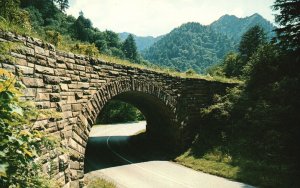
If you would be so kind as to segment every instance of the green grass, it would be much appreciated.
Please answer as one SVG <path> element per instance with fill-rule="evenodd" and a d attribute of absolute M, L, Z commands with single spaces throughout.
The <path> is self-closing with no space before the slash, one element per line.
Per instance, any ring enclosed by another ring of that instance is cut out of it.
<path fill-rule="evenodd" d="M 177 72 L 173 70 L 165 68 L 154 66 L 148 66 L 141 64 L 137 64 L 132 62 L 128 60 L 122 59 L 97 52 L 93 51 L 93 57 L 98 58 L 106 62 L 128 66 L 137 68 L 142 69 L 151 70 L 160 73 L 164 73 L 174 77 L 186 78 L 199 79 L 203 79 L 209 81 L 216 81 L 226 83 L 241 83 L 241 81 L 236 79 L 231 79 L 219 76 L 215 76 L 196 74 L 189 74 L 182 72 Z M 20 35 L 24 35 L 33 37 L 38 38 L 46 42 L 51 43 L 50 39 L 44 34 L 38 33 L 30 28 L 25 28 L 8 22 L 1 18 L 0 21 L 0 30 L 6 32 L 10 32 L 15 33 Z M 85 47 L 89 46 L 89 47 L 93 48 L 93 44 L 85 43 L 71 39 L 69 36 L 61 36 L 60 41 L 56 46 L 56 48 L 62 51 L 72 52 L 77 54 L 88 55 L 84 53 L 78 52 L 78 50 L 74 50 L 74 46 L 77 44 Z"/>
<path fill-rule="evenodd" d="M 297 173 L 290 170 L 291 168 L 287 165 L 283 166 L 271 164 L 267 163 L 263 161 L 255 161 L 243 158 L 236 158 L 236 159 L 217 150 L 205 153 L 203 156 L 195 156 L 190 148 L 189 150 L 177 157 L 174 161 L 180 164 L 198 171 L 200 171 L 214 175 L 241 182 L 256 186 L 263 187 L 294 187 L 294 182 L 290 182 L 290 177 L 295 175 Z"/>
<path fill-rule="evenodd" d="M 230 179 L 237 179 L 237 175 L 240 169 L 236 166 L 234 166 L 230 164 L 232 162 L 230 156 L 221 156 L 215 153 L 209 153 L 204 156 L 200 158 L 195 157 L 195 156 L 190 153 L 190 149 L 175 159 L 176 162 L 185 166 L 192 168 L 192 169 L 215 175 L 223 177 Z"/>
<path fill-rule="evenodd" d="M 116 185 L 111 182 L 108 181 L 102 178 L 94 178 L 89 181 L 85 183 L 87 183 L 87 188 L 116 188 Z"/>
<path fill-rule="evenodd" d="M 280 165 L 276 163 L 272 163 L 265 161 L 259 161 L 235 155 L 233 156 L 226 153 L 217 147 L 207 151 L 203 154 L 200 155 L 199 152 L 195 151 L 195 148 L 186 150 L 187 151 L 181 153 L 173 152 L 172 150 L 164 148 L 162 143 L 159 144 L 147 138 L 145 133 L 141 132 L 131 138 L 131 142 L 132 152 L 137 154 L 139 157 L 145 161 L 154 160 L 166 160 L 173 161 L 181 165 L 191 168 L 195 170 L 214 175 L 235 181 L 242 182 L 253 186 L 266 187 L 295 187 L 295 182 L 291 182 L 291 176 L 295 176 L 296 172 L 291 170 L 291 166 L 287 165 Z"/>

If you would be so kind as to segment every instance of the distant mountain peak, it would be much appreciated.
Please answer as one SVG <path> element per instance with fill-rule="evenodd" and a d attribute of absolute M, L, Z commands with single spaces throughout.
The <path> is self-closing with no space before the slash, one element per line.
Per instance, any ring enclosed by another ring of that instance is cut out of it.
<path fill-rule="evenodd" d="M 185 23 L 174 29 L 183 28 L 198 28 L 205 27 L 205 26 L 198 22 L 189 22 Z"/>
<path fill-rule="evenodd" d="M 202 25 L 198 22 L 188 22 L 183 24 L 179 27 L 186 25 Z"/>
<path fill-rule="evenodd" d="M 160 40 L 144 51 L 142 54 L 145 58 L 154 64 L 171 68 L 177 69 L 181 71 L 185 71 L 189 69 L 193 69 L 198 72 L 203 72 L 208 67 L 220 62 L 227 52 L 235 50 L 243 34 L 250 28 L 256 25 L 260 25 L 265 29 L 267 34 L 271 36 L 274 26 L 260 15 L 256 13 L 250 16 L 242 18 L 238 18 L 237 16 L 227 14 L 221 17 L 210 25 L 206 26 L 196 22 L 188 22 L 174 29 Z"/>
<path fill-rule="evenodd" d="M 238 17 L 234 15 L 224 14 L 226 15 L 221 16 L 218 20 L 231 18 L 235 18 L 238 19 Z"/>
<path fill-rule="evenodd" d="M 211 24 L 211 28 L 218 32 L 226 35 L 234 40 L 238 43 L 241 37 L 249 28 L 254 26 L 255 25 L 259 25 L 263 28 L 270 38 L 274 36 L 273 29 L 274 31 L 274 25 L 257 13 L 255 13 L 251 15 L 243 18 L 239 18 L 233 15 L 229 15 L 227 14 L 221 17 L 216 21 Z"/>
<path fill-rule="evenodd" d="M 255 13 L 252 15 L 244 18 L 242 19 L 246 19 L 247 21 L 247 19 L 252 20 L 258 20 L 260 22 L 264 21 L 269 22 L 269 21 L 264 18 L 262 17 L 264 16 L 259 15 L 261 14 Z"/>
<path fill-rule="evenodd" d="M 260 14 L 256 13 L 255 13 L 252 15 L 248 17 L 258 17 L 263 18 Z"/>

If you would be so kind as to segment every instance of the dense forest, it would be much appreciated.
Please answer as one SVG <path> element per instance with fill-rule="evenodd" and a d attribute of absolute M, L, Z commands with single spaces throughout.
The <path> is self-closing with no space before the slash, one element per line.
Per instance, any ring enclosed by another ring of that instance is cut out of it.
<path fill-rule="evenodd" d="M 143 53 L 144 58 L 160 66 L 171 68 L 180 71 L 186 71 L 192 69 L 199 73 L 204 71 L 208 67 L 212 65 L 222 59 L 226 53 L 234 49 L 234 45 L 225 35 L 219 34 L 213 31 L 210 27 L 204 26 L 198 23 L 187 23 L 175 29 L 158 41 L 152 46 Z"/>
<path fill-rule="evenodd" d="M 184 24 L 167 34 L 143 52 L 142 53 L 143 57 L 153 63 L 160 66 L 172 68 L 179 71 L 186 71 L 191 69 L 199 73 L 204 73 L 207 68 L 221 61 L 226 54 L 231 51 L 236 51 L 242 35 L 250 28 L 256 25 L 261 26 L 267 33 L 266 37 L 270 40 L 274 35 L 273 31 L 274 27 L 273 25 L 258 14 L 253 15 L 245 18 L 238 18 L 235 16 L 231 16 L 227 15 L 223 16 L 218 20 L 207 26 L 200 25 L 199 23 L 190 23 Z"/>

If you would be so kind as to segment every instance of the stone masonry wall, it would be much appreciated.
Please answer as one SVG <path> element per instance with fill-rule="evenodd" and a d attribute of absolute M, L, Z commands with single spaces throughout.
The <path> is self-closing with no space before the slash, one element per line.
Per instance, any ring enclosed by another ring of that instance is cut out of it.
<path fill-rule="evenodd" d="M 0 63 L 0 67 L 12 72 L 22 81 L 27 88 L 24 91 L 24 99 L 34 101 L 37 107 L 41 109 L 50 109 L 61 113 L 62 117 L 57 119 L 49 118 L 44 119 L 40 118 L 35 122 L 34 126 L 48 134 L 59 138 L 61 145 L 65 147 L 70 152 L 64 153 L 58 150 L 48 151 L 41 157 L 44 171 L 48 173 L 51 177 L 56 179 L 65 187 L 82 187 L 84 154 L 89 132 L 97 116 L 107 101 L 116 96 L 125 92 L 134 92 L 144 93 L 156 99 L 162 103 L 157 103 L 157 107 L 169 109 L 169 115 L 161 116 L 171 119 L 170 122 L 177 125 L 173 129 L 178 129 L 179 135 L 178 139 L 190 141 L 192 136 L 192 127 L 197 126 L 197 120 L 200 108 L 209 105 L 212 99 L 213 94 L 218 93 L 223 93 L 228 84 L 197 79 L 186 79 L 172 76 L 162 73 L 158 73 L 154 71 L 106 62 L 102 60 L 60 51 L 57 51 L 54 46 L 37 39 L 30 37 L 18 35 L 0 30 L 0 42 L 12 42 L 20 47 L 11 51 L 10 54 L 15 60 L 14 62 L 4 61 Z M 149 97 L 144 99 L 149 99 L 149 104 L 152 102 Z"/>

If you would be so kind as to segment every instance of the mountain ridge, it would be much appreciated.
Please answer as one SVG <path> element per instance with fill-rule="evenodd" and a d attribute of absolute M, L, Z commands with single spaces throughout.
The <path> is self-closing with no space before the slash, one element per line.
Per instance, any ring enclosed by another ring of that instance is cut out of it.
<path fill-rule="evenodd" d="M 220 18 L 208 25 L 203 26 L 208 26 L 219 32 L 221 23 L 220 22 L 227 22 L 231 21 L 230 26 L 237 24 L 235 23 L 237 22 L 241 22 L 245 20 L 249 23 L 245 24 L 241 24 L 239 25 L 244 25 L 244 29 L 236 29 L 239 30 L 243 30 L 240 32 L 242 33 L 237 36 L 230 34 L 226 33 L 228 32 L 220 32 L 229 36 L 229 38 L 235 37 L 239 37 L 240 38 L 243 33 L 248 29 L 253 26 L 258 24 L 259 25 L 263 27 L 269 37 L 269 38 L 275 36 L 275 34 L 272 30 L 276 28 L 270 21 L 266 19 L 258 13 L 256 13 L 252 14 L 252 15 L 244 17 L 238 17 L 234 15 L 226 14 L 220 17 Z M 149 47 L 162 38 L 167 34 L 160 35 L 155 37 L 150 35 L 146 36 L 140 36 L 133 33 L 127 32 L 120 32 L 122 33 L 118 33 L 121 40 L 124 41 L 130 33 L 131 34 L 133 35 L 136 41 L 138 49 L 140 52 L 144 50 Z M 173 29 L 180 27 L 182 25 L 187 24 L 185 23 L 181 24 L 181 25 L 174 28 Z M 265 24 L 261 24 L 261 20 L 265 21 Z M 200 25 L 204 25 L 198 22 L 192 22 L 195 23 L 199 23 Z M 148 44 L 144 44 L 143 43 L 148 42 L 150 43 Z M 223 23 L 223 27 L 227 25 L 225 24 Z M 142 39 L 142 42 L 138 42 L 141 41 Z M 137 44 L 141 43 L 143 44 Z M 186 22 L 189 23 L 191 22 Z"/>
<path fill-rule="evenodd" d="M 185 71 L 192 69 L 199 73 L 204 73 L 207 68 L 218 63 L 223 59 L 225 55 L 231 51 L 236 51 L 239 42 L 242 36 L 247 30 L 256 25 L 260 25 L 266 32 L 269 39 L 276 34 L 273 33 L 274 26 L 260 15 L 256 13 L 250 16 L 243 18 L 239 18 L 233 15 L 225 15 L 221 17 L 216 21 L 209 25 L 203 25 L 197 22 L 189 22 L 177 27 L 147 48 L 142 51 L 142 56 L 147 60 L 154 64 L 165 67 L 175 69 L 181 71 Z"/>
<path fill-rule="evenodd" d="M 240 18 L 234 15 L 232 15 L 226 14 L 222 16 L 217 20 L 213 22 L 209 25 L 207 25 L 211 27 L 216 31 L 222 33 L 236 41 L 234 42 L 239 42 L 241 37 L 247 30 L 256 25 L 258 25 L 262 27 L 265 31 L 269 39 L 270 38 L 271 38 L 275 36 L 275 35 L 274 31 L 275 27 L 272 23 L 264 18 L 259 14 L 257 13 L 253 13 L 255 14 L 246 17 Z"/>
<path fill-rule="evenodd" d="M 234 44 L 224 35 L 216 32 L 211 28 L 200 24 L 196 22 L 190 22 L 182 25 L 174 29 L 160 40 L 155 43 L 149 48 L 142 53 L 143 57 L 148 60 L 152 63 L 165 67 L 172 68 L 181 71 L 186 71 L 192 69 L 200 73 L 204 71 L 206 67 L 213 65 L 216 62 L 220 61 L 228 51 L 234 50 Z"/>
<path fill-rule="evenodd" d="M 127 38 L 129 34 L 132 34 L 135 40 L 137 47 L 138 51 L 141 52 L 149 47 L 159 40 L 163 37 L 163 35 L 155 37 L 151 36 L 138 36 L 134 34 L 127 32 L 121 32 L 123 33 L 118 33 L 119 36 L 122 41 L 123 41 Z"/>

